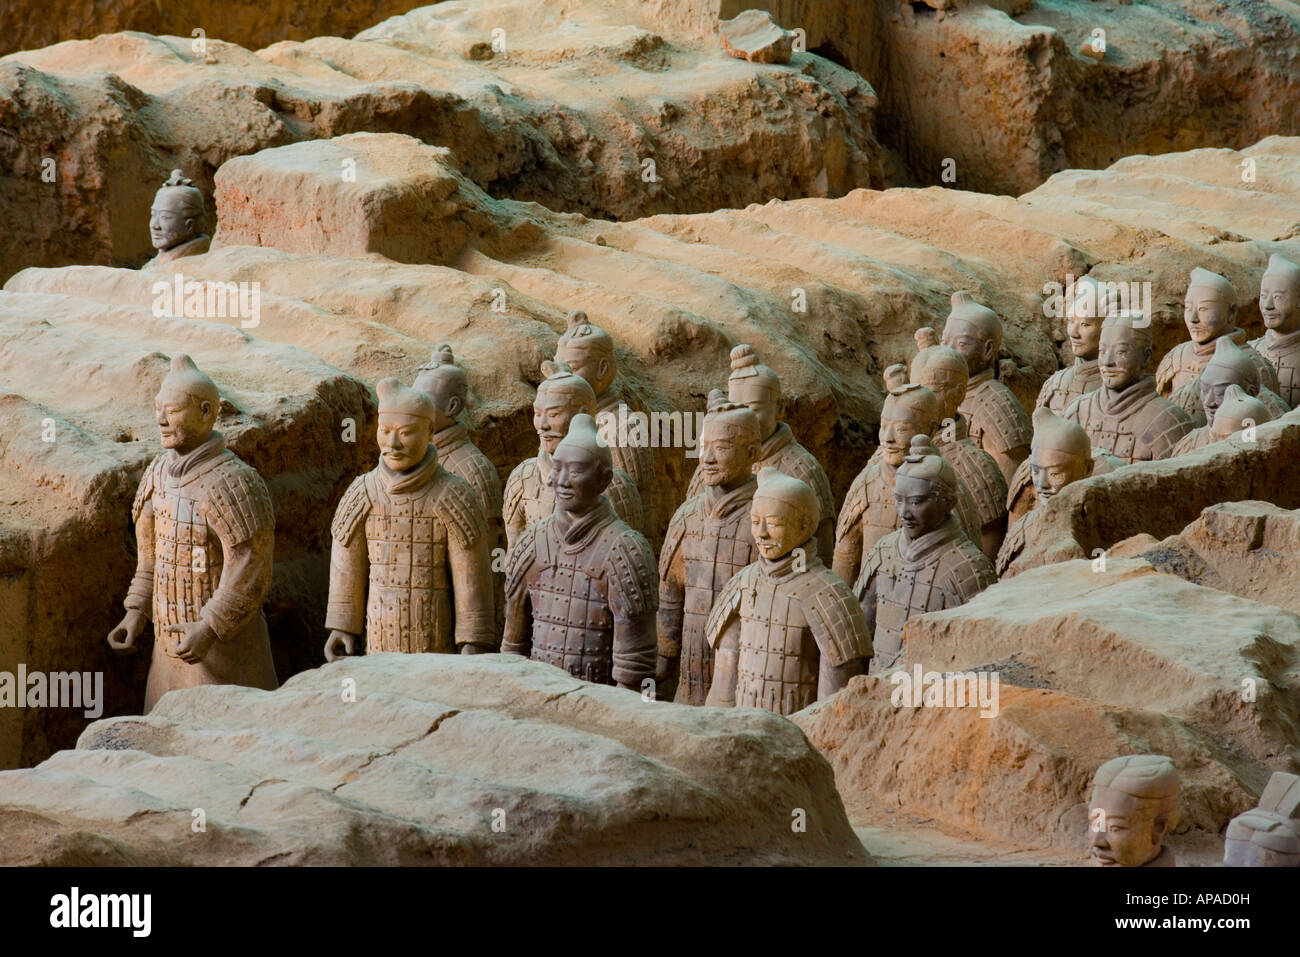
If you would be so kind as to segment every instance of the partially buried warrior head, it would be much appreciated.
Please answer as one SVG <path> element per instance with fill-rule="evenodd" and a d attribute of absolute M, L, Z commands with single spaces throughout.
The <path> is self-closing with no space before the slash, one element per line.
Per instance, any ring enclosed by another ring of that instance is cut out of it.
<path fill-rule="evenodd" d="M 1030 469 L 1038 503 L 1043 504 L 1067 486 L 1092 474 L 1094 464 L 1089 436 L 1076 422 L 1059 417 L 1046 407 L 1037 407 L 1033 415 L 1034 432 L 1031 445 Z"/>
<path fill-rule="evenodd" d="M 202 193 L 191 180 L 183 176 L 180 170 L 173 170 L 170 176 L 156 193 L 151 209 L 150 230 L 152 244 L 158 251 L 165 251 L 204 234 L 204 202 Z"/>
<path fill-rule="evenodd" d="M 1160 854 L 1162 841 L 1177 825 L 1179 784 L 1177 771 L 1171 759 L 1165 756 L 1139 754 L 1118 757 L 1103 764 L 1096 773 L 1089 803 L 1089 825 L 1094 863 L 1101 866 L 1141 866 L 1149 863 Z"/>

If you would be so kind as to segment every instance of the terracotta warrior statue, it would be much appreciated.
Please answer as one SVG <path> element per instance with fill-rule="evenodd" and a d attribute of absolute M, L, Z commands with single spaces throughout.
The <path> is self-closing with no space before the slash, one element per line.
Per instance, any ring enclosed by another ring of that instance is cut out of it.
<path fill-rule="evenodd" d="M 1003 335 L 1002 322 L 992 310 L 975 302 L 967 292 L 956 292 L 951 296 L 952 309 L 944 325 L 942 343 L 960 353 L 967 363 L 969 378 L 966 396 L 959 409 L 969 422 L 969 433 L 976 443 L 994 458 L 1008 484 L 1020 462 L 1028 455 L 1032 432 L 1028 416 L 1012 392 L 994 377 Z"/>
<path fill-rule="evenodd" d="M 145 694 L 145 713 L 169 690 L 207 684 L 236 684 L 269 690 L 278 687 L 262 605 L 271 585 L 275 516 L 268 488 L 258 473 L 227 448 L 221 432 L 215 430 L 221 400 L 215 384 L 184 354 L 174 356 L 154 402 L 164 451 L 145 469 L 132 509 L 138 548 L 137 568 L 124 603 L 126 615 L 107 637 L 110 648 L 131 653 L 150 619 L 154 626 L 154 645 Z"/>
<path fill-rule="evenodd" d="M 1198 389 L 1200 408 L 1192 423 L 1198 426 L 1176 445 L 1173 454 L 1182 454 L 1220 440 L 1213 427 L 1218 412 L 1226 398 L 1228 390 L 1234 387 L 1263 406 L 1266 412 L 1262 417 L 1249 416 L 1256 425 L 1279 417 L 1289 411 L 1281 397 L 1267 389 L 1261 388 L 1257 369 L 1244 352 L 1227 336 L 1218 338 L 1214 355 L 1195 381 Z M 1236 429 L 1229 429 L 1226 434 L 1232 434 Z"/>
<path fill-rule="evenodd" d="M 341 499 L 333 519 L 329 596 L 325 625 L 330 633 L 324 649 L 328 660 L 355 653 L 355 639 L 365 633 L 367 651 L 480 653 L 494 650 L 496 643 L 488 527 L 478 495 L 467 483 L 442 467 L 431 438 L 437 413 L 428 395 L 387 377 L 376 384 L 379 401 L 378 443 L 381 454 L 376 468 L 354 480 Z"/>
<path fill-rule="evenodd" d="M 705 625 L 716 596 L 733 576 L 759 556 L 750 529 L 750 504 L 757 486 L 752 467 L 758 457 L 761 444 L 758 418 L 748 406 L 731 402 L 721 390 L 713 390 L 699 438 L 700 469 L 706 487 L 678 508 L 669 525 L 659 562 L 659 601 L 658 622 L 659 664 L 657 676 L 661 698 L 691 705 L 704 705 L 713 678 L 713 651 L 705 637 Z M 670 685 L 680 665 L 680 679 L 673 698 Z"/>
<path fill-rule="evenodd" d="M 612 455 L 589 413 L 573 415 L 565 438 L 554 448 L 552 465 L 555 505 L 551 514 L 528 526 L 517 539 L 508 558 L 506 628 L 501 650 L 552 664 L 578 678 L 637 691 L 655 674 L 657 590 L 654 557 L 646 539 L 617 517 L 604 494 L 613 474 Z"/>
<path fill-rule="evenodd" d="M 1248 344 L 1259 353 L 1274 367 L 1279 383 L 1276 390 L 1292 409 L 1300 402 L 1300 266 L 1274 253 L 1269 259 L 1267 268 L 1261 279 L 1259 307 L 1266 329 L 1264 336 Z"/>
<path fill-rule="evenodd" d="M 1185 322 L 1192 340 L 1174 347 L 1161 360 L 1156 372 L 1156 387 L 1159 395 L 1168 397 L 1190 414 L 1197 406 L 1197 389 L 1193 382 L 1214 354 L 1216 340 L 1225 336 L 1247 349 L 1250 357 L 1260 371 L 1260 380 L 1263 386 L 1276 392 L 1278 383 L 1275 371 L 1266 359 L 1247 345 L 1246 332 L 1233 324 L 1236 301 L 1235 289 L 1225 277 L 1198 267 L 1192 270 L 1185 298 Z"/>
<path fill-rule="evenodd" d="M 210 237 L 203 231 L 205 216 L 203 195 L 191 180 L 183 176 L 180 170 L 173 170 L 170 176 L 157 192 L 151 210 L 149 227 L 153 246 L 158 252 L 143 268 L 152 269 L 167 266 L 181 257 L 206 253 L 210 246 Z"/>
<path fill-rule="evenodd" d="M 1245 812 L 1229 822 L 1226 830 L 1223 867 L 1257 867 L 1300 866 L 1300 832 L 1293 821 L 1276 812 L 1256 808 Z"/>
<path fill-rule="evenodd" d="M 769 467 L 760 470 L 750 512 L 751 531 L 759 553 L 758 560 L 733 576 L 720 593 L 706 624 L 707 638 L 717 657 L 714 678 L 706 703 L 711 706 L 760 707 L 786 716 L 840 691 L 852 677 L 864 671 L 873 653 L 867 622 L 845 583 L 820 561 L 813 532 L 820 520 L 821 506 L 809 485 Z"/>
<path fill-rule="evenodd" d="M 979 512 L 980 536 L 977 542 L 992 560 L 996 555 L 1007 529 L 1007 483 L 996 461 L 969 437 L 969 419 L 959 411 L 969 383 L 964 357 L 949 347 L 941 345 L 933 329 L 925 326 L 914 335 L 919 349 L 911 364 L 910 380 L 930 389 L 939 401 L 940 428 L 931 432 L 940 454 L 952 464 L 960 480 L 971 492 Z"/>
<path fill-rule="evenodd" d="M 606 331 L 590 322 L 584 310 L 573 310 L 566 316 L 566 332 L 559 338 L 554 359 L 567 363 L 573 372 L 591 385 L 596 397 L 595 419 L 611 450 L 614 466 L 625 472 L 635 484 L 641 500 L 643 529 L 654 529 L 652 510 L 653 451 L 649 446 L 620 445 L 619 421 L 627 422 L 629 407 L 623 399 L 612 337 Z"/>
<path fill-rule="evenodd" d="M 1135 866 L 1158 867 L 1177 865 L 1173 852 L 1162 844 L 1163 839 L 1176 827 L 1179 815 L 1179 782 L 1177 772 L 1170 758 L 1156 755 L 1137 754 L 1118 757 L 1103 764 L 1096 772 L 1089 801 L 1089 828 L 1092 858 L 1096 866 Z"/>
<path fill-rule="evenodd" d="M 1122 311 L 1103 321 L 1099 352 L 1102 387 L 1072 402 L 1063 416 L 1079 423 L 1088 434 L 1091 443 L 1108 451 L 1126 463 L 1167 458 L 1181 438 L 1192 430 L 1192 421 L 1182 409 L 1156 394 L 1155 379 L 1145 372 L 1152 358 L 1150 319 L 1135 311 Z"/>
<path fill-rule="evenodd" d="M 963 530 L 952 512 L 959 483 L 955 471 L 930 444 L 927 436 L 919 433 L 911 439 L 911 452 L 898 469 L 893 495 L 902 526 L 879 540 L 867 555 L 853 588 L 873 634 L 872 672 L 886 672 L 902 660 L 902 628 L 911 615 L 961 606 L 996 581 L 993 564 Z"/>
<path fill-rule="evenodd" d="M 552 454 L 565 435 L 574 416 L 580 414 L 594 416 L 596 408 L 595 393 L 585 379 L 573 373 L 565 362 L 545 361 L 541 364 L 544 380 L 539 384 L 534 405 L 534 425 L 539 437 L 539 455 L 522 462 L 514 469 L 507 480 L 504 492 L 504 525 L 509 549 L 527 526 L 551 514 L 556 502 L 552 482 Z M 632 478 L 616 466 L 605 494 L 616 514 L 632 528 L 639 531 L 644 527 L 642 503 Z"/>
<path fill-rule="evenodd" d="M 1077 423 L 1057 416 L 1048 408 L 1041 406 L 1034 410 L 1033 419 L 1034 431 L 1029 462 L 1032 481 L 1035 493 L 1035 507 L 1011 527 L 996 559 L 996 570 L 1000 578 L 1006 575 L 1013 562 L 1024 551 L 1027 531 L 1042 513 L 1038 509 L 1067 486 L 1092 475 L 1096 464 L 1088 435 Z"/>
<path fill-rule="evenodd" d="M 828 477 L 817 459 L 796 440 L 788 424 L 778 421 L 781 403 L 781 385 L 776 373 L 760 361 L 750 345 L 741 343 L 731 350 L 731 371 L 728 382 L 728 395 L 732 402 L 748 405 L 756 414 L 763 437 L 759 460 L 754 465 L 755 472 L 764 467 L 773 467 L 808 484 L 814 490 L 822 509 L 822 517 L 816 533 L 821 554 L 830 555 L 834 546 L 835 507 Z M 686 492 L 688 498 L 698 494 L 704 486 L 703 475 L 698 465 Z"/>
<path fill-rule="evenodd" d="M 882 409 L 877 453 L 854 479 L 846 495 L 837 526 L 832 570 L 847 583 L 855 582 L 866 557 L 878 540 L 901 527 L 894 494 L 897 472 L 909 451 L 914 435 L 926 435 L 941 428 L 939 399 L 925 386 L 906 382 L 905 368 L 898 364 L 886 370 L 886 385 L 890 389 Z M 958 521 L 968 536 L 977 541 L 981 534 L 980 511 L 971 492 L 958 478 L 954 506 Z"/>
<path fill-rule="evenodd" d="M 1066 305 L 1066 330 L 1074 363 L 1052 374 L 1044 383 L 1036 401 L 1036 407 L 1046 407 L 1058 415 L 1074 400 L 1100 386 L 1100 373 L 1098 363 L 1101 322 L 1119 308 L 1112 288 L 1088 276 L 1083 276 L 1074 283 L 1074 297 Z"/>

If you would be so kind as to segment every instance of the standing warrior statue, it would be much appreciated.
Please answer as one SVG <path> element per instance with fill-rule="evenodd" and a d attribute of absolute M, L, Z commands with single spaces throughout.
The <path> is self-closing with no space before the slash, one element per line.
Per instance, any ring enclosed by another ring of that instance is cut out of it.
<path fill-rule="evenodd" d="M 203 195 L 191 180 L 183 176 L 180 170 L 173 170 L 170 176 L 157 192 L 151 210 L 149 226 L 152 245 L 159 252 L 142 268 L 153 269 L 169 265 L 178 258 L 205 253 L 209 250 L 211 239 L 203 230 L 205 218 Z"/>
<path fill-rule="evenodd" d="M 1007 483 L 996 461 L 969 437 L 969 419 L 959 411 L 967 390 L 968 376 L 964 358 L 954 349 L 941 345 L 933 328 L 926 327 L 917 331 L 915 337 L 919 350 L 911 365 L 911 380 L 930 389 L 939 401 L 940 428 L 930 432 L 940 453 L 952 464 L 962 484 L 970 490 L 978 510 L 980 528 L 977 542 L 990 558 L 995 557 L 1007 530 Z"/>
<path fill-rule="evenodd" d="M 969 433 L 976 443 L 994 458 L 1009 485 L 1018 465 L 1028 454 L 1032 433 L 1028 417 L 1013 393 L 994 376 L 1003 336 L 1002 322 L 992 310 L 975 302 L 968 293 L 958 291 L 951 296 L 952 308 L 943 328 L 942 344 L 959 352 L 968 364 L 969 378 L 966 396 L 959 409 L 969 421 Z"/>
<path fill-rule="evenodd" d="M 728 381 L 728 395 L 732 402 L 748 405 L 756 414 L 763 437 L 759 460 L 754 465 L 755 472 L 764 467 L 771 467 L 807 483 L 813 490 L 821 506 L 821 519 L 816 533 L 821 554 L 830 555 L 833 549 L 835 525 L 835 509 L 829 481 L 824 470 L 816 458 L 795 439 L 788 424 L 778 421 L 781 401 L 781 384 L 775 372 L 760 361 L 750 345 L 741 343 L 732 349 L 730 357 L 732 371 Z M 697 468 L 686 491 L 688 498 L 700 493 L 703 486 L 702 472 Z"/>
<path fill-rule="evenodd" d="M 1144 371 L 1149 365 L 1152 353 L 1150 319 L 1140 312 L 1122 311 L 1103 321 L 1099 351 L 1102 387 L 1078 399 L 1067 410 L 1063 416 L 1079 423 L 1088 434 L 1091 444 L 1105 449 L 1127 464 L 1169 457 L 1179 440 L 1193 429 L 1191 420 L 1181 408 L 1156 394 L 1155 379 Z"/>
<path fill-rule="evenodd" d="M 902 628 L 912 615 L 960 606 L 997 580 L 993 565 L 962 529 L 952 512 L 958 486 L 955 470 L 933 449 L 924 433 L 912 437 L 911 452 L 898 468 L 894 496 L 902 527 L 879 540 L 868 555 L 852 590 L 859 600 L 872 633 L 875 652 L 871 670 L 881 673 L 895 666 L 902 656 Z"/>
<path fill-rule="evenodd" d="M 543 361 L 542 368 L 544 379 L 538 387 L 534 407 L 534 425 L 539 437 L 540 448 L 537 456 L 521 462 L 508 477 L 504 492 L 504 523 L 509 549 L 527 526 L 551 514 L 556 501 L 552 486 L 552 454 L 568 430 L 573 417 L 578 414 L 594 415 L 596 404 L 595 394 L 586 380 L 577 375 L 563 362 Z M 641 498 L 631 478 L 621 469 L 615 467 L 606 494 L 616 514 L 635 530 L 644 528 Z"/>
<path fill-rule="evenodd" d="M 572 417 L 566 437 L 556 446 L 553 456 L 554 512 L 524 529 L 512 548 L 508 559 L 506 628 L 501 650 L 554 665 L 581 679 L 636 690 L 655 673 L 657 596 L 654 557 L 646 539 L 617 517 L 603 493 L 613 476 L 612 456 L 590 415 L 583 412 Z"/>
<path fill-rule="evenodd" d="M 1066 305 L 1066 331 L 1074 361 L 1071 365 L 1055 372 L 1044 383 L 1036 401 L 1036 407 L 1046 407 L 1058 415 L 1074 400 L 1100 386 L 1100 374 L 1098 359 L 1101 323 L 1105 318 L 1118 310 L 1118 303 L 1112 288 L 1088 276 L 1083 276 L 1074 283 L 1074 296 Z"/>
<path fill-rule="evenodd" d="M 226 448 L 223 434 L 214 429 L 221 401 L 215 384 L 184 354 L 174 356 L 154 402 L 164 451 L 145 470 L 132 508 L 138 547 L 137 568 L 124 604 L 126 615 L 108 637 L 109 646 L 119 652 L 131 652 L 151 617 L 156 636 L 145 696 L 145 713 L 169 690 L 207 684 L 237 684 L 269 690 L 277 687 L 266 622 L 261 609 L 271 585 L 275 519 L 269 491 L 258 473 Z"/>
<path fill-rule="evenodd" d="M 882 408 L 878 451 L 854 480 L 846 495 L 837 527 L 832 569 L 847 583 L 855 581 L 866 557 L 880 539 L 899 528 L 900 518 L 894 498 L 897 470 L 902 464 L 914 437 L 936 431 L 940 423 L 938 398 L 925 386 L 906 383 L 906 368 L 899 364 L 886 369 L 886 383 L 889 393 Z M 979 510 L 971 493 L 958 478 L 955 494 L 955 511 L 963 528 L 974 541 L 980 536 Z"/>
<path fill-rule="evenodd" d="M 325 626 L 331 632 L 324 648 L 327 660 L 354 653 L 354 640 L 364 632 L 368 651 L 485 653 L 495 647 L 494 609 L 487 523 L 478 496 L 466 482 L 443 469 L 431 439 L 436 413 L 428 396 L 387 377 L 376 384 L 379 404 L 377 439 L 381 454 L 377 468 L 355 479 L 341 499 L 333 521 L 329 596 Z"/>
<path fill-rule="evenodd" d="M 1259 306 L 1266 328 L 1264 336 L 1248 344 L 1258 352 L 1275 368 L 1279 384 L 1276 390 L 1292 409 L 1300 403 L 1300 266 L 1275 254 L 1270 256 L 1267 268 L 1261 279 Z"/>
<path fill-rule="evenodd" d="M 590 383 L 596 397 L 596 411 L 594 415 L 597 425 L 610 447 L 614 466 L 630 476 L 638 491 L 642 506 L 642 528 L 647 531 L 653 529 L 652 502 L 654 464 L 652 448 L 646 446 L 621 444 L 620 424 L 628 421 L 629 408 L 623 399 L 612 337 L 606 331 L 590 322 L 584 310 L 573 310 L 566 316 L 566 331 L 559 339 L 554 359 L 567 363 L 573 373 Z"/>
<path fill-rule="evenodd" d="M 787 716 L 837 692 L 854 676 L 863 672 L 873 653 L 868 625 L 846 584 L 819 560 L 813 533 L 820 519 L 820 504 L 809 485 L 768 467 L 760 471 L 750 512 L 752 533 L 760 558 L 732 578 L 720 593 L 706 626 L 708 640 L 716 655 L 716 670 L 706 703 L 711 706 L 759 707 Z"/>
<path fill-rule="evenodd" d="M 1177 345 L 1164 356 L 1157 367 L 1155 378 L 1158 395 L 1169 398 L 1191 416 L 1198 408 L 1198 390 L 1194 381 L 1213 355 L 1216 341 L 1225 335 L 1244 348 L 1260 372 L 1260 381 L 1264 387 L 1276 392 L 1278 384 L 1276 372 L 1266 359 L 1246 344 L 1246 332 L 1233 324 L 1236 299 L 1235 290 L 1225 277 L 1201 268 L 1192 268 L 1185 298 L 1185 322 L 1192 340 Z"/>
<path fill-rule="evenodd" d="M 701 472 L 705 488 L 678 508 L 669 525 L 659 564 L 659 665 L 656 676 L 661 696 L 666 699 L 680 658 L 680 678 L 674 702 L 703 706 L 713 679 L 713 651 L 705 636 L 705 625 L 716 596 L 736 573 L 757 559 L 758 554 L 750 529 L 750 504 L 757 486 L 752 467 L 760 452 L 760 430 L 757 417 L 748 406 L 730 402 L 721 390 L 712 390 L 699 439 Z"/>

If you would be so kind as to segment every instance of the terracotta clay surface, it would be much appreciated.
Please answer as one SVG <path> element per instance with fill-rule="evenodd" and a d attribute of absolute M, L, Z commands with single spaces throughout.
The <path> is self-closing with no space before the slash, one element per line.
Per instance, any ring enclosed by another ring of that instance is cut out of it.
<path fill-rule="evenodd" d="M 962 607 L 914 618 L 905 630 L 900 671 L 955 675 L 995 671 L 1000 679 L 996 714 L 979 707 L 914 707 L 890 674 L 855 679 L 844 693 L 793 717 L 836 769 L 837 781 L 853 821 L 877 819 L 879 808 L 903 808 L 982 839 L 1007 840 L 1025 848 L 1052 846 L 1070 849 L 1077 864 L 1089 856 L 1087 801 L 1095 770 L 1118 753 L 1161 753 L 1172 757 L 1182 780 L 1181 819 L 1173 843 L 1197 842 L 1212 834 L 1220 854 L 1219 834 L 1231 818 L 1253 806 L 1272 772 L 1295 761 L 1300 618 L 1291 612 L 1178 580 L 1139 559 L 1115 559 L 1100 573 L 1090 561 L 1075 561 L 1043 568 L 995 584 Z M 1243 679 L 1255 683 L 1254 700 L 1244 701 Z"/>
<path fill-rule="evenodd" d="M 862 864 L 870 861 L 850 827 L 826 762 L 791 723 L 761 711 L 686 708 L 575 680 L 555 668 L 513 656 L 378 655 L 349 660 L 297 676 L 273 693 L 241 689 L 193 689 L 169 696 L 151 715 L 97 722 L 69 749 L 36 768 L 0 774 L 0 864 L 517 864 L 627 864 L 630 847 L 645 864 Z M 206 811 L 206 832 L 190 830 L 196 805 Z M 791 830 L 793 808 L 806 811 L 806 832 Z M 340 682 L 355 682 L 355 701 L 343 701 Z"/>

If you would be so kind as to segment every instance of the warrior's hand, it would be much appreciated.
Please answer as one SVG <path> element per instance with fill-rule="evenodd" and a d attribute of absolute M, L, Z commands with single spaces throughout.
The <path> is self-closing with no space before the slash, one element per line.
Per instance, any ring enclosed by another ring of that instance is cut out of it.
<path fill-rule="evenodd" d="M 351 656 L 354 651 L 354 635 L 338 630 L 332 630 L 324 648 L 324 653 L 328 662 L 332 662 L 346 656 Z"/>
<path fill-rule="evenodd" d="M 165 629 L 170 647 L 164 646 L 168 654 L 191 664 L 196 664 L 202 661 L 217 638 L 216 634 L 205 621 L 175 623 Z"/>
<path fill-rule="evenodd" d="M 110 633 L 107 638 L 108 645 L 116 652 L 120 654 L 134 653 L 137 649 L 135 643 L 143 632 L 147 622 L 146 616 L 141 612 L 134 610 L 128 610 L 121 621 Z"/>

